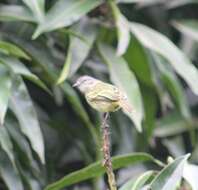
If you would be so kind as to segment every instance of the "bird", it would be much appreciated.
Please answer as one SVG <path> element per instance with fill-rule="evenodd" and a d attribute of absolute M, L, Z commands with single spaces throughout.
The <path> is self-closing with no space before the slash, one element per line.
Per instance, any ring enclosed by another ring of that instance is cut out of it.
<path fill-rule="evenodd" d="M 86 75 L 79 77 L 73 85 L 73 87 L 74 87 L 78 88 L 80 92 L 84 94 L 85 98 L 90 106 L 96 110 L 100 112 L 105 113 L 114 112 L 120 109 L 127 113 L 132 113 L 132 108 L 129 103 L 128 99 L 125 93 L 116 86 L 102 81 L 90 76 Z"/>

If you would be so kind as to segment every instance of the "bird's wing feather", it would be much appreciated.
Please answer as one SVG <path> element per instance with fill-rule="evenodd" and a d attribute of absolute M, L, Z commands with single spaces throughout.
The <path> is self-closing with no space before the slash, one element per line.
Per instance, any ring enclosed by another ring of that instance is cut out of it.
<path fill-rule="evenodd" d="M 118 101 L 120 98 L 120 94 L 118 88 L 112 85 L 105 83 L 101 83 L 103 82 L 96 84 L 93 89 L 89 92 L 88 92 L 86 96 L 91 100 L 91 99 L 94 100 L 98 100 L 96 99 L 100 100 L 113 101 Z"/>

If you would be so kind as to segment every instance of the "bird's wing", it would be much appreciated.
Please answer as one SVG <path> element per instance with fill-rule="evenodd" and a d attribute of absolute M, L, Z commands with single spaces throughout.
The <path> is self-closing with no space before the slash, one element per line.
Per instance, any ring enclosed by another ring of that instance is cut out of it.
<path fill-rule="evenodd" d="M 101 100 L 106 101 L 104 100 L 109 101 L 117 101 L 121 98 L 120 97 L 119 89 L 116 87 L 107 83 L 101 83 L 103 82 L 96 84 L 94 88 L 95 89 L 93 89 L 86 95 L 89 100 Z"/>

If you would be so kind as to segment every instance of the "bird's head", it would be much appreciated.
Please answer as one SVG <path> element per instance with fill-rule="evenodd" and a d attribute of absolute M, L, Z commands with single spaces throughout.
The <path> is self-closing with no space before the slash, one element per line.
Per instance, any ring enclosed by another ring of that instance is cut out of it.
<path fill-rule="evenodd" d="M 77 87 L 82 93 L 85 93 L 89 91 L 98 81 L 98 80 L 92 77 L 85 75 L 80 77 L 79 77 L 73 86 L 73 87 Z"/>

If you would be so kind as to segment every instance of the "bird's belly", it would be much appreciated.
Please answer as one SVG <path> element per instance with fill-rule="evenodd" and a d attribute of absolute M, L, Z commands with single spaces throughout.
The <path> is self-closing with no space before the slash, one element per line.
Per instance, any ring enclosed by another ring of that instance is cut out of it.
<path fill-rule="evenodd" d="M 113 112 L 119 109 L 119 105 L 118 102 L 114 102 L 100 101 L 88 101 L 88 102 L 90 105 L 92 107 L 98 111 L 101 112 Z"/>

